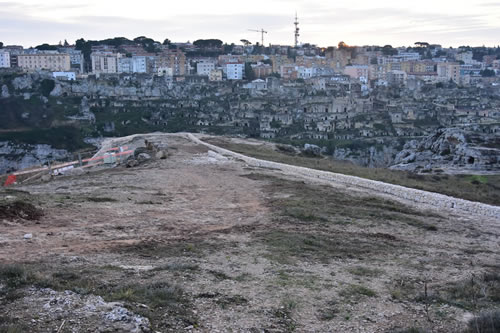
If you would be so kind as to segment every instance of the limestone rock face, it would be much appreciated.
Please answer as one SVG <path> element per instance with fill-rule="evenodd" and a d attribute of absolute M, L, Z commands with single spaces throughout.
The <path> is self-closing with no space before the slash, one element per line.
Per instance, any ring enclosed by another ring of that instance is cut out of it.
<path fill-rule="evenodd" d="M 333 158 L 339 160 L 349 161 L 357 165 L 368 167 L 373 167 L 377 168 L 382 167 L 387 167 L 393 163 L 394 157 L 397 152 L 396 148 L 389 144 L 385 144 L 381 147 L 371 146 L 367 148 L 349 149 L 351 148 L 336 148 L 333 154 Z"/>
<path fill-rule="evenodd" d="M 472 133 L 458 128 L 439 129 L 435 134 L 427 137 L 420 141 L 413 140 L 405 144 L 404 149 L 397 154 L 391 169 L 397 169 L 417 172 L 422 171 L 428 171 L 432 169 L 451 169 L 456 168 L 465 171 L 496 171 L 500 170 L 500 149 L 495 147 L 500 147 L 499 143 L 500 139 L 493 135 Z"/>
<path fill-rule="evenodd" d="M 27 89 L 31 89 L 33 84 L 33 81 L 30 75 L 26 75 L 24 76 L 20 76 L 15 78 L 12 82 L 14 89 L 18 90 Z"/>
<path fill-rule="evenodd" d="M 57 97 L 62 96 L 63 92 L 63 90 L 60 84 L 56 84 L 53 89 L 50 93 L 50 96 L 55 97 Z"/>
<path fill-rule="evenodd" d="M 32 145 L 22 144 L 24 145 L 19 145 L 6 141 L 4 142 L 0 142 L 0 174 L 22 169 L 43 164 L 49 161 L 57 160 L 61 160 L 69 157 L 69 152 L 63 149 L 55 149 L 50 146 L 45 144 Z"/>

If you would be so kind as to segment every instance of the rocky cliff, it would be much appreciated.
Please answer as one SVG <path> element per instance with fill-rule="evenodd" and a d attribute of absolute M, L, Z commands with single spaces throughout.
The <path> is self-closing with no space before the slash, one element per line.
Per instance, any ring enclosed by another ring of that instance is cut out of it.
<path fill-rule="evenodd" d="M 413 140 L 406 143 L 403 150 L 397 154 L 391 169 L 406 170 L 416 172 L 429 172 L 436 169 L 440 169 L 450 172 L 470 172 L 475 173 L 479 171 L 487 171 L 496 172 L 500 171 L 500 138 L 493 134 L 482 134 L 457 128 L 448 128 L 439 130 L 433 135 L 426 137 L 419 141 Z"/>
<path fill-rule="evenodd" d="M 53 149 L 50 145 L 44 144 L 31 145 L 25 144 L 20 145 L 9 142 L 0 142 L 0 174 L 8 173 L 13 171 L 28 168 L 37 165 L 41 165 L 50 161 L 67 159 L 70 155 L 68 151 L 63 149 Z"/>

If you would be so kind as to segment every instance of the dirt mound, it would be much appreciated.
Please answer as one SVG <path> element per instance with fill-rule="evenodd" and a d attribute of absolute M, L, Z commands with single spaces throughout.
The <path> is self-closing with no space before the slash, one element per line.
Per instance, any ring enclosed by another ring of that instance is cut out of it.
<path fill-rule="evenodd" d="M 17 200 L 13 202 L 7 203 L 0 203 L 0 219 L 5 219 L 12 220 L 20 218 L 27 220 L 37 220 L 44 215 L 43 214 L 42 210 L 29 203 L 22 201 Z"/>

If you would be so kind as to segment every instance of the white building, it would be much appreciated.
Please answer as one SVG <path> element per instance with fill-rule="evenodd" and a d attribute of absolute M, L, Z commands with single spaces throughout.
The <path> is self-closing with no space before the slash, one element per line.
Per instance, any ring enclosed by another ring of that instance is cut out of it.
<path fill-rule="evenodd" d="M 146 73 L 147 71 L 147 60 L 145 56 L 135 56 L 131 57 L 123 58 L 118 59 L 118 67 L 117 71 L 120 73 Z"/>
<path fill-rule="evenodd" d="M 298 78 L 307 79 L 312 78 L 313 76 L 314 69 L 311 67 L 298 66 Z"/>
<path fill-rule="evenodd" d="M 471 51 L 467 51 L 465 52 L 457 53 L 455 57 L 456 61 L 463 61 L 465 65 L 466 64 L 472 64 L 473 60 L 473 52 Z"/>
<path fill-rule="evenodd" d="M 419 53 L 415 52 L 399 52 L 398 55 L 393 56 L 392 58 L 398 62 L 413 61 L 417 61 L 421 59 L 421 55 Z"/>
<path fill-rule="evenodd" d="M 407 77 L 407 73 L 403 71 L 397 70 L 392 70 L 387 73 L 387 82 L 391 85 L 399 86 L 403 86 L 406 85 Z"/>
<path fill-rule="evenodd" d="M 132 72 L 135 73 L 146 73 L 147 71 L 147 60 L 145 56 L 133 56 L 132 59 Z"/>
<path fill-rule="evenodd" d="M 158 67 L 156 70 L 156 74 L 159 76 L 165 76 L 172 77 L 173 75 L 173 69 L 170 67 Z"/>
<path fill-rule="evenodd" d="M 198 62 L 196 66 L 197 74 L 200 75 L 208 76 L 210 75 L 211 71 L 215 69 L 215 63 L 207 61 L 201 61 L 203 62 Z"/>
<path fill-rule="evenodd" d="M 76 73 L 74 72 L 53 72 L 53 77 L 60 80 L 65 80 L 72 81 L 76 80 Z"/>
<path fill-rule="evenodd" d="M 9 68 L 11 67 L 10 62 L 10 54 L 9 52 L 1 51 L 0 49 L 0 68 Z"/>
<path fill-rule="evenodd" d="M 243 88 L 247 89 L 258 90 L 267 90 L 267 82 L 261 79 L 257 79 L 243 86 Z"/>
<path fill-rule="evenodd" d="M 228 63 L 226 66 L 226 75 L 228 80 L 241 80 L 243 79 L 244 65 L 243 63 Z"/>

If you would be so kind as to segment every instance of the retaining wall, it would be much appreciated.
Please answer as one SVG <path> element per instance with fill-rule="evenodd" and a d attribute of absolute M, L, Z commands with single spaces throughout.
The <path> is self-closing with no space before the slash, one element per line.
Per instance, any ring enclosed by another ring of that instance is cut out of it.
<path fill-rule="evenodd" d="M 368 189 L 387 194 L 400 198 L 423 204 L 430 205 L 441 209 L 452 210 L 457 210 L 468 213 L 496 218 L 500 220 L 500 207 L 485 204 L 452 197 L 441 194 L 424 191 L 362 178 L 318 170 L 252 158 L 202 141 L 191 134 L 186 134 L 188 138 L 196 143 L 201 144 L 219 153 L 235 157 L 244 161 L 251 166 L 268 168 L 280 170 L 288 174 L 317 179 L 325 181 L 345 184 Z"/>

